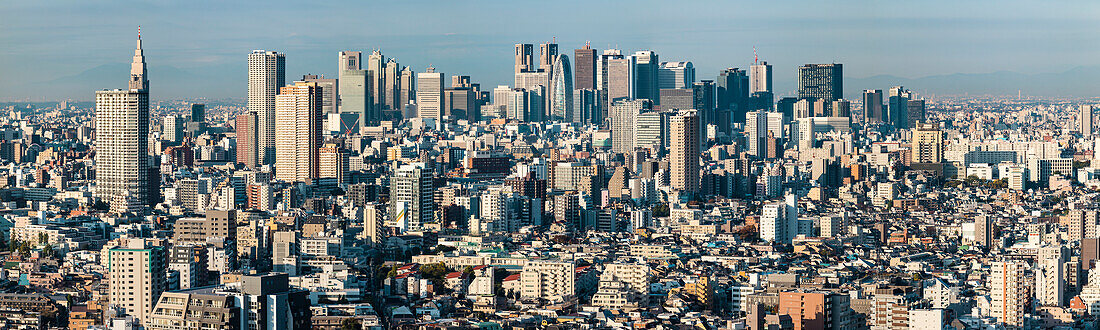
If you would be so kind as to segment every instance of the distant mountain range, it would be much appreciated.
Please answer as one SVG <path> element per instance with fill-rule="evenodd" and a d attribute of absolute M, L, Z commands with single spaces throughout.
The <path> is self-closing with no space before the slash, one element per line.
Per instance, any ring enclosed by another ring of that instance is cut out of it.
<path fill-rule="evenodd" d="M 1025 96 L 1060 97 L 1100 97 L 1100 67 L 1077 67 L 1060 73 L 1050 73 L 1028 74 L 1004 71 L 989 73 L 936 75 L 919 78 L 907 78 L 888 75 L 880 75 L 863 78 L 850 78 L 845 80 L 845 97 L 854 100 L 859 99 L 864 89 L 879 89 L 886 90 L 891 87 L 901 85 L 924 96 L 934 95 L 938 96 L 985 95 L 1017 95 L 1018 92 Z"/>
<path fill-rule="evenodd" d="M 1100 67 L 1077 67 L 1063 72 L 1030 74 L 1002 71 L 989 73 L 936 75 L 917 78 L 909 78 L 887 75 L 845 79 L 845 97 L 851 100 L 858 100 L 863 89 L 886 89 L 900 84 L 922 96 L 1001 95 L 1017 95 L 1018 91 L 1026 96 L 1059 97 L 1100 97 Z M 155 99 L 163 100 L 200 97 L 219 98 L 245 98 L 247 69 L 242 65 L 229 65 L 182 69 L 170 66 L 149 66 L 150 85 Z M 125 87 L 129 68 L 129 63 L 115 63 L 98 66 L 74 75 L 48 81 L 0 86 L 0 100 L 8 99 L 55 100 L 67 99 L 80 100 L 92 100 L 95 90 Z M 777 80 L 774 85 L 779 95 L 788 94 L 795 89 L 795 81 Z M 295 78 L 288 76 L 288 81 Z"/>

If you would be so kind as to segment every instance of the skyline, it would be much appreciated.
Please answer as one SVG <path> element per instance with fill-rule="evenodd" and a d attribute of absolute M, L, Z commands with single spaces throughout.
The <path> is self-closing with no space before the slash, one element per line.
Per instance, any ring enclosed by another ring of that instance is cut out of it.
<path fill-rule="evenodd" d="M 118 58 L 125 39 L 141 24 L 145 32 L 151 71 L 161 80 L 163 98 L 244 98 L 247 53 L 257 48 L 287 53 L 287 76 L 295 79 L 307 73 L 335 76 L 337 51 L 379 49 L 421 73 L 429 64 L 448 75 L 469 75 L 484 86 L 511 85 L 511 47 L 516 43 L 541 43 L 555 38 L 567 55 L 588 41 L 599 51 L 612 47 L 628 52 L 645 49 L 657 51 L 663 61 L 693 61 L 699 79 L 710 79 L 725 67 L 747 68 L 752 61 L 754 45 L 761 59 L 775 65 L 777 95 L 792 92 L 797 66 L 807 63 L 844 63 L 848 80 L 886 75 L 913 78 L 942 75 L 1010 72 L 1028 75 L 1061 73 L 1079 68 L 1096 71 L 1100 66 L 1100 36 L 1090 32 L 1100 28 L 1100 5 L 1083 2 L 1036 4 L 1021 1 L 995 7 L 986 2 L 952 5 L 940 0 L 915 9 L 898 4 L 852 1 L 836 4 L 800 3 L 782 6 L 703 2 L 653 11 L 658 2 L 639 2 L 626 7 L 607 2 L 592 3 L 591 11 L 570 12 L 579 2 L 563 2 L 560 8 L 535 8 L 531 4 L 491 2 L 475 4 L 432 3 L 370 4 L 371 12 L 400 12 L 416 9 L 423 19 L 413 22 L 383 15 L 366 15 L 363 23 L 347 12 L 348 3 L 309 4 L 283 3 L 251 13 L 272 22 L 266 30 L 257 27 L 256 18 L 238 19 L 246 11 L 257 10 L 247 4 L 146 2 L 126 6 L 62 1 L 48 4 L 21 2 L 0 4 L 0 42 L 15 46 L 0 51 L 0 100 L 90 100 L 90 91 L 113 87 L 108 78 L 126 64 Z M 78 56 L 56 46 L 60 43 L 81 51 Z M 885 88 L 889 86 L 850 86 L 846 94 L 857 88 Z M 1089 80 L 1066 82 L 1070 85 L 1094 85 Z M 615 10 L 624 14 L 612 17 L 598 14 Z M 831 9 L 834 16 L 821 18 L 820 12 Z M 322 21 L 302 21 L 301 17 L 316 17 Z M 715 9 L 701 12 L 694 7 Z"/>

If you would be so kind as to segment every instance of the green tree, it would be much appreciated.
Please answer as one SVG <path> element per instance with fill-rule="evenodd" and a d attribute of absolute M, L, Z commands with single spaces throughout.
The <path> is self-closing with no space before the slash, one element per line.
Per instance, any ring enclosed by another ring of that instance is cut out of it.
<path fill-rule="evenodd" d="M 358 330 L 363 328 L 359 319 L 353 317 L 349 317 L 341 321 L 340 330 Z"/>

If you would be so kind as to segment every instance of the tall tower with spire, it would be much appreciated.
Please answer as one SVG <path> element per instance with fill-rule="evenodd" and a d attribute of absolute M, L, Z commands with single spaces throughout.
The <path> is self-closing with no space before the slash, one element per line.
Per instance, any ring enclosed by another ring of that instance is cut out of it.
<path fill-rule="evenodd" d="M 134 89 L 147 90 L 148 84 L 145 58 L 143 53 L 140 26 L 138 28 L 138 33 L 135 50 L 131 67 L 129 86 L 129 89 Z"/>
<path fill-rule="evenodd" d="M 96 115 L 95 119 L 96 137 L 96 183 L 95 196 L 109 204 L 112 213 L 126 213 L 143 214 L 155 201 L 159 187 L 159 175 L 155 173 L 159 168 L 150 165 L 150 158 L 148 154 L 149 122 L 149 97 L 145 63 L 139 32 L 129 80 L 128 89 L 103 90 L 96 92 Z"/>

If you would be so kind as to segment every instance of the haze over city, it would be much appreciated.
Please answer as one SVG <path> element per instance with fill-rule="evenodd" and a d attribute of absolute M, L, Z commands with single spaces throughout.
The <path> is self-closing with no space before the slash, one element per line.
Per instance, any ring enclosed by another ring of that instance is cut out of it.
<path fill-rule="evenodd" d="M 361 2 L 357 1 L 294 2 L 214 1 L 63 1 L 4 1 L 0 7 L 0 100 L 91 100 L 87 88 L 102 86 L 127 68 L 119 56 L 136 26 L 143 25 L 149 39 L 149 54 L 161 60 L 149 67 L 164 90 L 153 98 L 241 98 L 246 88 L 244 58 L 252 49 L 276 49 L 288 54 L 288 75 L 336 74 L 332 54 L 343 49 L 380 49 L 419 71 L 431 64 L 443 71 L 470 75 L 486 86 L 510 84 L 510 46 L 520 42 L 556 41 L 567 48 L 578 48 L 588 40 L 596 49 L 654 49 L 668 60 L 693 61 L 703 77 L 728 67 L 746 67 L 752 62 L 754 45 L 760 57 L 776 66 L 777 96 L 794 92 L 795 68 L 802 63 L 845 62 L 848 96 L 877 84 L 903 84 L 927 94 L 948 95 L 976 94 L 1066 96 L 1092 96 L 1100 85 L 1100 4 L 1089 1 L 923 1 L 919 3 L 891 1 L 696 1 L 681 3 L 654 1 L 557 1 L 550 3 L 523 1 L 446 2 L 426 1 Z"/>
<path fill-rule="evenodd" d="M 0 1 L 0 329 L 72 330 L 619 330 L 1100 330 L 1100 4 L 1091 2 L 959 1 L 477 1 L 66 1 Z"/>

